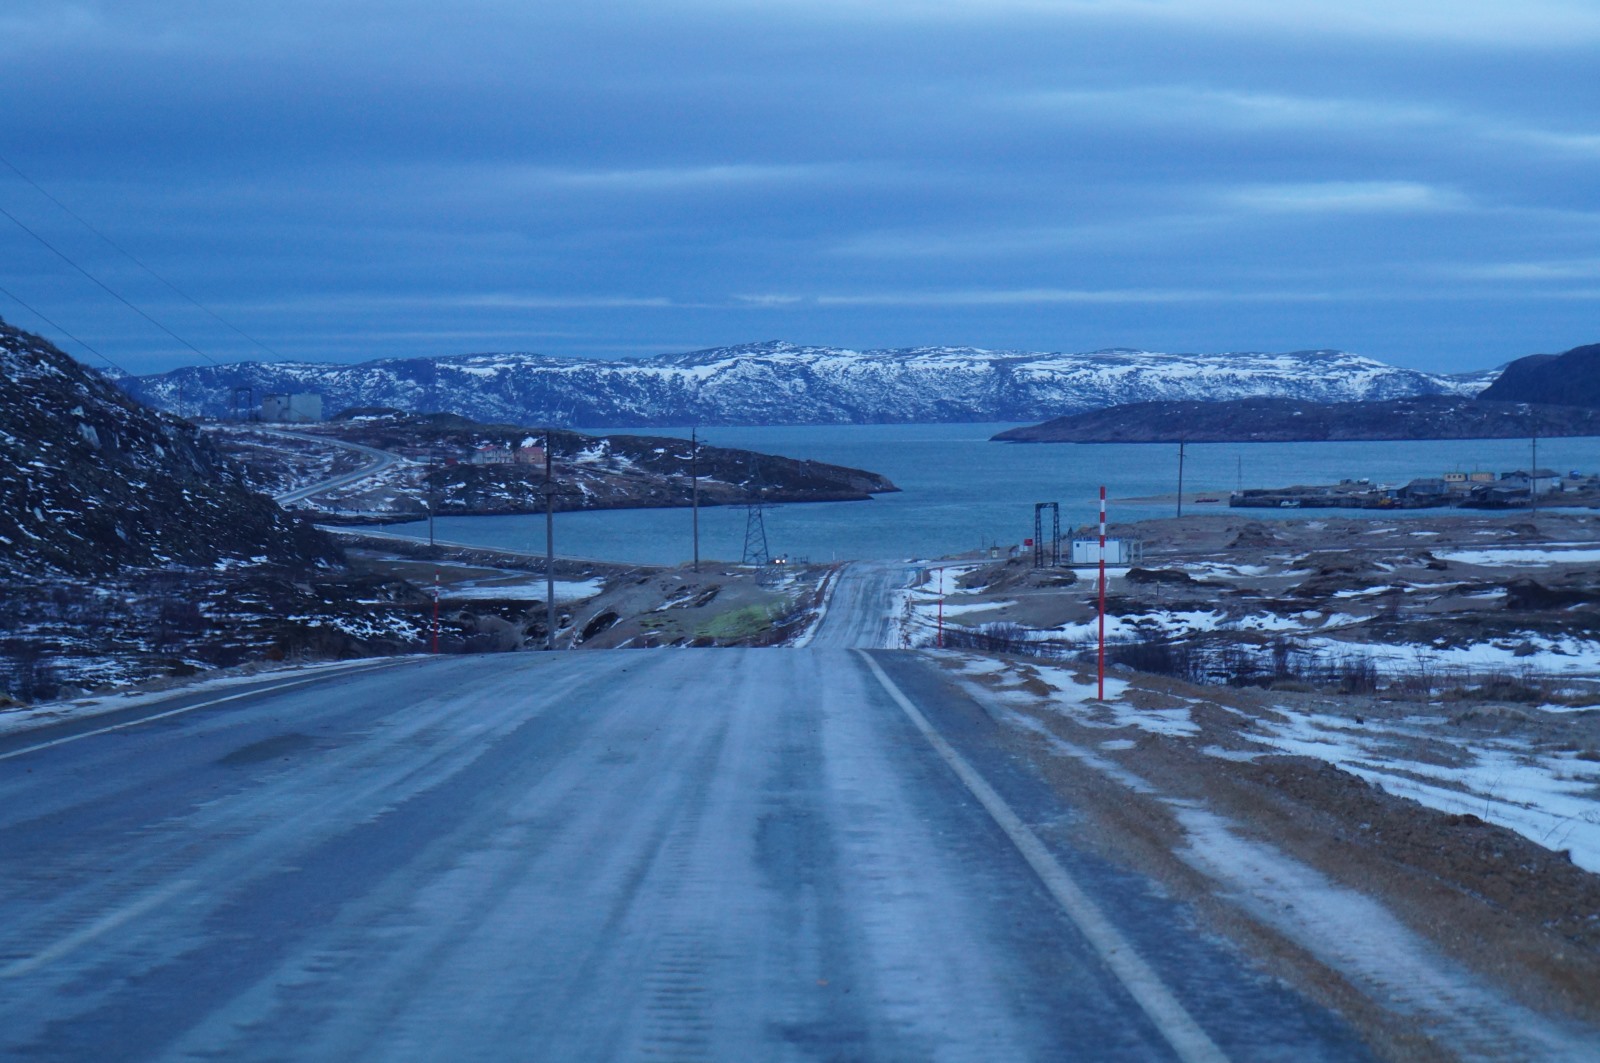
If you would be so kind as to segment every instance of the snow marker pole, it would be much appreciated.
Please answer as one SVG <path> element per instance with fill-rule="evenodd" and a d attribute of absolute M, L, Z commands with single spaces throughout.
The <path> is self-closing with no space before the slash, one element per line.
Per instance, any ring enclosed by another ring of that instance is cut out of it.
<path fill-rule="evenodd" d="M 439 651 L 439 609 L 440 587 L 439 583 L 440 575 L 436 568 L 433 595 L 432 653 L 436 655 Z"/>

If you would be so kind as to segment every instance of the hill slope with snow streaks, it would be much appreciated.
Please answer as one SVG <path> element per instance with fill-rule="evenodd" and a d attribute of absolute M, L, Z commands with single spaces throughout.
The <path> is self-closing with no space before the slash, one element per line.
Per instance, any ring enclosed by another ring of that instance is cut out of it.
<path fill-rule="evenodd" d="M 1168 399 L 1229 399 L 1264 396 L 1331 402 L 1437 394 L 1472 395 L 1487 385 L 1492 373 L 1450 377 L 1401 368 L 1347 352 L 1169 354 L 1121 349 L 1071 354 L 936 347 L 866 351 L 766 342 L 634 360 L 566 359 L 515 353 L 372 361 L 358 364 L 246 363 L 222 367 L 189 367 L 160 375 L 126 378 L 122 386 L 144 402 L 188 416 L 230 415 L 236 389 L 250 388 L 256 400 L 266 392 L 317 392 L 329 413 L 353 406 L 388 406 L 415 412 L 455 412 L 479 421 L 583 427 L 707 424 L 813 424 L 1029 421 L 1127 403 Z"/>

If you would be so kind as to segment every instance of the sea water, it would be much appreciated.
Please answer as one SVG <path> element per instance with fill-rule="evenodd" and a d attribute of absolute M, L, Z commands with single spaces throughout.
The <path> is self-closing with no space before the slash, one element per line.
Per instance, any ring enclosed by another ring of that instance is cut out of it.
<path fill-rule="evenodd" d="M 1107 487 L 1109 520 L 1117 522 L 1175 515 L 1175 500 L 1151 501 L 1177 492 L 1179 453 L 1174 444 L 1015 444 L 991 442 L 990 437 L 1013 424 L 727 427 L 702 429 L 701 439 L 707 443 L 867 469 L 887 477 L 902 490 L 861 502 L 767 505 L 762 515 L 770 555 L 815 561 L 858 558 L 925 558 L 1016 544 L 1033 535 L 1035 502 L 1059 503 L 1063 533 L 1097 521 L 1099 486 Z M 1346 479 L 1393 485 L 1455 471 L 1526 469 L 1532 456 L 1529 440 L 1441 440 L 1423 441 L 1189 444 L 1184 453 L 1184 493 L 1220 501 L 1185 504 L 1185 515 L 1228 512 L 1227 495 L 1233 489 L 1333 483 Z M 647 564 L 678 564 L 691 558 L 691 515 L 688 508 L 559 513 L 554 520 L 557 554 Z M 541 553 L 546 549 L 543 515 L 438 518 L 435 533 L 440 540 Z M 750 521 L 745 506 L 700 508 L 701 558 L 740 561 Z M 1600 437 L 1540 439 L 1537 464 L 1560 473 L 1600 471 Z M 1373 517 L 1371 510 L 1251 509 L 1233 513 L 1258 519 L 1306 519 L 1344 515 Z M 689 429 L 617 429 L 619 433 L 688 437 Z M 393 532 L 427 538 L 427 522 L 390 526 Z"/>

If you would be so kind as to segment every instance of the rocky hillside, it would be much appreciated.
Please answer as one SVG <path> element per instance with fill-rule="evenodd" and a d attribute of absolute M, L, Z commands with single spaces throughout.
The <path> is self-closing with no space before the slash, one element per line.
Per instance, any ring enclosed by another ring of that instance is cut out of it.
<path fill-rule="evenodd" d="M 1170 354 L 1120 349 L 1083 353 L 1032 353 L 944 347 L 862 351 L 768 342 L 634 360 L 560 359 L 530 354 L 482 354 L 430 359 L 380 360 L 358 364 L 246 363 L 224 367 L 190 367 L 155 376 L 127 378 L 122 385 L 144 402 L 188 416 L 230 416 L 236 388 L 251 388 L 257 399 L 265 392 L 319 392 L 328 414 L 353 406 L 383 406 L 419 412 L 453 411 L 482 422 L 578 427 L 707 424 L 816 424 L 1011 421 L 1034 420 L 1125 403 L 1178 399 L 1227 400 L 1250 396 L 1276 396 L 1323 403 L 1432 394 L 1475 395 L 1493 375 L 1442 376 L 1404 369 L 1345 352 Z"/>
<path fill-rule="evenodd" d="M 1073 442 L 1084 443 L 1137 442 L 1285 442 L 1289 441 L 1520 438 L 1535 432 L 1542 436 L 1600 436 L 1600 409 L 1426 396 L 1372 402 L 1316 403 L 1287 399 L 1254 398 L 1227 402 L 1156 402 L 1132 404 L 1065 417 L 1000 433 L 994 439 L 1013 442 Z"/>
<path fill-rule="evenodd" d="M 311 564 L 336 558 L 337 550 L 324 535 L 283 513 L 271 500 L 247 489 L 236 470 L 187 423 L 142 407 L 101 375 L 84 367 L 45 340 L 0 323 L 0 572 L 87 576 L 110 573 L 129 566 L 210 566 L 254 559 L 289 564 Z"/>
<path fill-rule="evenodd" d="M 1600 409 L 1600 343 L 1575 348 L 1559 355 L 1535 355 L 1519 359 L 1506 366 L 1502 374 L 1481 396 L 1485 399 L 1498 401 L 1581 405 Z"/>
<path fill-rule="evenodd" d="M 430 505 L 441 515 L 490 515 L 543 511 L 544 464 L 473 464 L 470 456 L 483 445 L 514 449 L 523 441 L 552 443 L 554 507 L 561 510 L 689 506 L 697 473 L 700 504 L 708 506 L 766 502 L 861 501 L 899 488 L 880 474 L 831 464 L 701 444 L 694 458 L 688 439 L 614 434 L 599 436 L 568 431 L 481 424 L 449 414 L 415 415 L 377 413 L 303 427 L 302 431 L 265 433 L 255 426 L 218 424 L 209 427 L 217 443 L 268 480 L 283 460 L 285 445 L 354 443 L 391 453 L 404 460 L 363 478 L 292 503 L 323 521 L 367 523 L 417 519 Z"/>

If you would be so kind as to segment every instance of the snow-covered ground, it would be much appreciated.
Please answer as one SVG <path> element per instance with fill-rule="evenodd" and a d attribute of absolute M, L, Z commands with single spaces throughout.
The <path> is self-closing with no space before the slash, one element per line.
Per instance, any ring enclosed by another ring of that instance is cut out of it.
<path fill-rule="evenodd" d="M 499 599 L 544 601 L 548 583 L 542 578 L 515 581 L 477 580 L 454 584 L 442 590 L 440 600 L 480 600 Z M 578 601 L 595 596 L 603 589 L 604 581 L 598 578 L 579 581 L 557 580 L 553 583 L 556 602 Z"/>
<path fill-rule="evenodd" d="M 16 733 L 70 720 L 96 716 L 115 711 L 142 706 L 178 696 L 228 691 L 233 688 L 281 679 L 285 681 L 313 677 L 346 670 L 368 668 L 396 657 L 355 661 L 339 661 L 269 667 L 251 666 L 226 675 L 212 676 L 157 690 L 132 690 L 119 693 L 65 699 L 10 709 L 0 709 L 0 734 Z"/>
<path fill-rule="evenodd" d="M 1590 544 L 1551 544 L 1537 548 L 1511 547 L 1495 549 L 1435 551 L 1434 556 L 1441 560 L 1473 565 L 1511 565 L 1527 567 L 1600 561 L 1600 549 Z"/>
<path fill-rule="evenodd" d="M 1047 751 L 1102 775 L 1130 795 L 1164 810 L 1182 831 L 1172 855 L 1211 881 L 1218 897 L 1296 945 L 1386 1008 L 1407 1016 L 1411 1025 L 1464 1059 L 1593 1059 L 1591 1034 L 1541 1016 L 1498 991 L 1492 981 L 1470 970 L 1400 918 L 1377 896 L 1341 881 L 1296 854 L 1270 833 L 1172 789 L 1168 776 L 1133 767 L 1121 755 L 1153 740 L 1181 743 L 1220 764 L 1282 754 L 1314 758 L 1337 766 L 1387 791 L 1453 814 L 1467 814 L 1510 828 L 1547 849 L 1567 849 L 1577 866 L 1600 872 L 1600 761 L 1538 747 L 1526 740 L 1465 734 L 1438 716 L 1359 720 L 1300 711 L 1288 704 L 1248 713 L 1221 700 L 1207 702 L 1205 723 L 1194 713 L 1201 703 L 1162 688 L 1159 698 L 1137 697 L 1136 683 L 1107 678 L 1105 703 L 1097 699 L 1093 676 L 1073 669 L 950 652 L 939 655 L 1001 719 L 1042 741 Z M 1240 720 L 1227 749 L 1204 743 L 1218 734 L 1218 713 Z M 1049 724 L 1052 713 L 1068 719 L 1078 730 L 1059 731 Z"/>
<path fill-rule="evenodd" d="M 1547 849 L 1570 851 L 1575 864 L 1600 873 L 1600 762 L 1577 750 L 1547 750 L 1521 737 L 1487 737 L 1465 732 L 1437 714 L 1392 718 L 1339 716 L 1304 712 L 1285 702 L 1273 714 L 1238 716 L 1253 751 L 1208 744 L 1203 751 L 1220 759 L 1247 760 L 1278 753 L 1321 759 L 1387 790 L 1448 813 L 1469 814 L 1512 829 Z M 1050 707 L 1082 726 L 1110 730 L 1134 729 L 1171 738 L 1196 739 L 1203 732 L 1187 706 L 1157 709 L 1140 708 L 1121 700 L 1128 688 L 1126 680 L 1107 678 L 1107 704 L 1095 701 L 1095 680 L 1072 668 L 1033 664 L 1023 666 L 1052 688 Z M 1008 667 L 994 662 L 989 669 Z"/>

